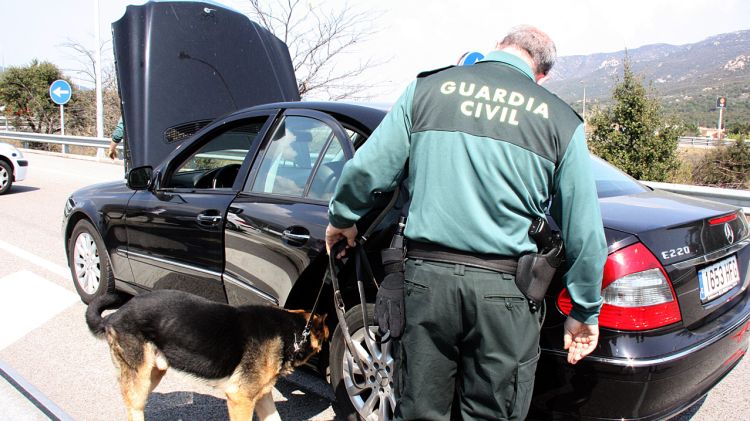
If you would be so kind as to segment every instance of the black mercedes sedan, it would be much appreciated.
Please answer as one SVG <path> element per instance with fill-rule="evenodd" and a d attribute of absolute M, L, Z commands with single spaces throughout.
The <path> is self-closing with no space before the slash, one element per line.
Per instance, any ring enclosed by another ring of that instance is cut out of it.
<path fill-rule="evenodd" d="M 160 2 L 130 7 L 124 17 L 112 26 L 124 117 L 132 159 L 128 180 L 95 185 L 74 192 L 65 204 L 63 226 L 64 244 L 75 288 L 84 302 L 113 290 L 136 294 L 156 289 L 178 289 L 232 305 L 259 304 L 310 309 L 327 272 L 324 234 L 327 223 L 327 206 L 345 162 L 355 154 L 386 113 L 385 109 L 353 104 L 300 102 L 286 46 L 243 16 L 209 3 Z M 576 365 L 567 365 L 562 345 L 562 326 L 572 302 L 559 277 L 547 293 L 531 417 L 546 418 L 661 420 L 679 413 L 706 395 L 745 355 L 750 339 L 750 231 L 745 215 L 738 208 L 650 189 L 594 156 L 592 162 L 609 250 L 603 281 L 600 343 L 594 353 Z M 366 288 L 362 304 L 354 279 L 353 264 L 347 263 L 340 275 L 353 349 L 347 348 L 335 317 L 329 317 L 335 332 L 325 356 L 316 363 L 321 373 L 329 372 L 340 415 L 390 420 L 396 403 L 392 388 L 395 377 L 391 342 L 379 343 L 369 334 L 375 287 Z M 378 250 L 385 246 L 391 228 L 384 224 L 365 244 L 378 277 Z M 335 313 L 331 287 L 326 284 L 321 312 Z M 373 223 L 373 215 L 360 220 L 360 233 Z M 383 192 L 384 208 L 391 194 Z"/>

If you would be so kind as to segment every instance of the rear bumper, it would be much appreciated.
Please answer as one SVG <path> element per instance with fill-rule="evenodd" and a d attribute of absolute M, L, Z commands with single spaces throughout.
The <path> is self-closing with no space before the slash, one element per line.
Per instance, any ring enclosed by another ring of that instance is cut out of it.
<path fill-rule="evenodd" d="M 668 354 L 646 358 L 631 358 L 591 356 L 573 366 L 566 363 L 565 354 L 558 350 L 544 350 L 537 369 L 535 393 L 531 412 L 533 416 L 548 419 L 556 417 L 605 420 L 623 419 L 636 420 L 664 419 L 683 411 L 708 392 L 727 374 L 735 367 L 747 351 L 750 340 L 750 294 L 745 294 L 744 299 L 711 324 L 721 324 L 722 328 L 713 335 Z M 642 344 L 647 346 L 647 337 Z"/>

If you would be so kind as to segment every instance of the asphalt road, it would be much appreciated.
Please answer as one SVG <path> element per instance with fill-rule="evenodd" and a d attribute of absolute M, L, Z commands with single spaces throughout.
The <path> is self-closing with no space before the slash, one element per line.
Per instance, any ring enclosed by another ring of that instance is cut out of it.
<path fill-rule="evenodd" d="M 27 179 L 14 185 L 11 193 L 0 197 L 0 360 L 74 420 L 110 420 L 125 419 L 125 409 L 120 397 L 106 341 L 97 340 L 89 332 L 84 321 L 85 306 L 75 292 L 66 263 L 61 232 L 62 211 L 66 199 L 71 192 L 86 185 L 123 178 L 122 165 L 31 153 L 25 153 L 30 165 Z M 148 420 L 228 420 L 223 393 L 171 369 L 150 397 L 146 410 Z M 335 416 L 331 406 L 332 394 L 323 380 L 309 373 L 299 371 L 278 383 L 273 395 L 283 420 L 330 420 Z M 25 420 L 48 419 L 30 401 L 0 376 L 0 420 Z"/>
<path fill-rule="evenodd" d="M 30 163 L 28 179 L 16 184 L 10 194 L 0 197 L 0 367 L 8 367 L 70 418 L 77 420 L 108 420 L 125 419 L 125 412 L 118 390 L 106 343 L 95 339 L 87 330 L 83 317 L 85 308 L 76 295 L 67 267 L 60 230 L 63 206 L 69 193 L 86 185 L 123 178 L 122 165 L 32 153 L 25 153 Z M 192 378 L 170 371 L 151 396 L 145 411 L 148 420 L 228 420 L 223 394 Z M 274 395 L 281 417 L 285 420 L 327 420 L 336 417 L 331 404 L 333 396 L 324 381 L 309 373 L 299 371 L 292 376 L 278 383 Z M 681 416 L 680 420 L 750 420 L 750 359 L 746 358 L 703 401 Z M 48 419 L 31 400 L 0 375 L 0 420 L 27 420 Z"/>

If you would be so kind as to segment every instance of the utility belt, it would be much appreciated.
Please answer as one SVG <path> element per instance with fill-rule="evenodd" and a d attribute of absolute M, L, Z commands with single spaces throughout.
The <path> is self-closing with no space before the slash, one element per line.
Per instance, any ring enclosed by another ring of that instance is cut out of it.
<path fill-rule="evenodd" d="M 556 246 L 543 253 L 533 253 L 524 255 L 519 258 L 514 258 L 500 255 L 475 253 L 457 250 L 433 243 L 426 243 L 410 240 L 407 248 L 406 257 L 444 263 L 459 264 L 514 275 L 516 285 L 527 299 L 532 311 L 537 311 L 543 302 L 545 294 L 558 268 L 562 262 L 562 245 Z"/>
<path fill-rule="evenodd" d="M 459 264 L 499 272 L 516 275 L 518 264 L 518 259 L 510 257 L 492 254 L 475 253 L 458 250 L 432 243 L 427 243 L 409 240 L 406 254 L 407 258 L 420 259 L 444 263 Z"/>

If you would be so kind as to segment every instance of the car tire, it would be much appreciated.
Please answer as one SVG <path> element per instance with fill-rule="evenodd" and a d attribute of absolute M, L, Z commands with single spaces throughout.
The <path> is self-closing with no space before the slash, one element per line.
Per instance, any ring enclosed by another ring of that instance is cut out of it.
<path fill-rule="evenodd" d="M 87 304 L 97 297 L 114 291 L 114 279 L 111 269 L 110 259 L 100 235 L 93 225 L 87 220 L 81 220 L 76 224 L 68 241 L 68 263 L 70 268 L 74 286 L 82 301 Z"/>
<path fill-rule="evenodd" d="M 394 385 L 395 363 L 393 357 L 393 340 L 380 345 L 370 340 L 365 333 L 362 317 L 362 305 L 356 305 L 345 313 L 345 321 L 349 328 L 355 348 L 359 350 L 365 370 L 363 374 L 354 361 L 350 367 L 347 361 L 350 355 L 346 346 L 340 324 L 335 330 L 330 345 L 330 355 L 329 364 L 331 383 L 336 395 L 336 407 L 337 419 L 355 420 L 374 419 L 369 414 L 375 414 L 377 420 L 383 421 L 392 420 L 395 408 Z M 374 304 L 366 304 L 367 320 L 373 320 Z M 370 326 L 370 330 L 376 340 L 377 326 Z M 360 388 L 354 383 L 364 384 L 365 388 Z"/>
<path fill-rule="evenodd" d="M 7 162 L 3 160 L 0 160 L 0 195 L 7 193 L 11 188 L 13 182 L 14 174 L 12 165 Z"/>

